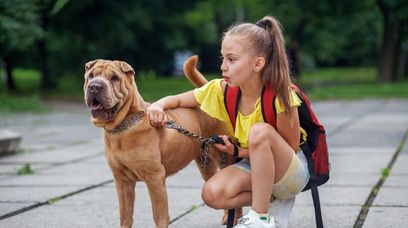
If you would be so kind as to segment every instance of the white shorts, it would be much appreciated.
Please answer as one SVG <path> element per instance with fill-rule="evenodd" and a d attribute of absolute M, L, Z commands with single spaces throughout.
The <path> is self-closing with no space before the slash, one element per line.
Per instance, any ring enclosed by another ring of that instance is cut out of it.
<path fill-rule="evenodd" d="M 292 198 L 302 191 L 309 181 L 310 177 L 307 164 L 307 160 L 302 150 L 299 150 L 293 157 L 288 169 L 282 178 L 278 182 L 273 185 L 273 189 L 272 194 L 275 197 L 279 199 L 287 199 Z M 251 172 L 251 168 L 249 158 L 244 158 L 239 162 L 232 165 L 234 166 L 248 172 Z"/>

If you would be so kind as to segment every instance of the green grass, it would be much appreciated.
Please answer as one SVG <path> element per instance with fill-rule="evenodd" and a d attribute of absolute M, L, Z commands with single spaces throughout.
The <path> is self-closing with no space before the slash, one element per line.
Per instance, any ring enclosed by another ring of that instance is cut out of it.
<path fill-rule="evenodd" d="M 41 101 L 41 100 L 37 95 L 27 96 L 18 96 L 0 93 L 0 113 L 26 112 L 45 112 L 49 110 Z"/>
<path fill-rule="evenodd" d="M 408 80 L 401 81 L 397 83 L 376 83 L 376 72 L 375 68 L 363 68 L 323 68 L 308 72 L 304 72 L 300 80 L 296 82 L 306 93 L 311 100 L 334 99 L 350 99 L 373 98 L 408 98 Z M 56 80 L 58 84 L 55 90 L 45 92 L 41 92 L 40 85 L 40 72 L 33 70 L 21 69 L 17 69 L 13 72 L 16 83 L 17 89 L 13 94 L 6 91 L 4 83 L 0 84 L 0 113 L 25 112 L 42 112 L 50 110 L 43 103 L 44 100 L 70 100 L 76 102 L 83 102 L 83 75 L 74 75 L 61 77 Z M 137 72 L 136 81 L 139 91 L 145 100 L 151 102 L 167 95 L 175 94 L 187 91 L 194 88 L 192 84 L 183 76 L 177 77 L 157 77 L 153 72 Z M 213 74 L 205 74 L 208 79 L 214 78 L 218 76 Z"/>
<path fill-rule="evenodd" d="M 154 101 L 165 96 L 170 95 L 181 93 L 192 89 L 195 87 L 184 77 L 172 77 L 162 78 L 156 79 L 158 78 L 152 76 L 146 77 L 140 76 L 142 77 L 136 77 L 136 81 L 138 89 L 144 100 L 149 102 Z"/>
<path fill-rule="evenodd" d="M 298 83 L 305 91 L 309 98 L 315 100 L 338 99 L 351 99 L 374 98 L 408 98 L 408 80 L 401 81 L 396 83 L 378 83 L 376 80 L 376 72 L 375 68 L 366 68 L 363 67 L 359 68 L 324 68 L 309 72 L 304 73 Z"/>
<path fill-rule="evenodd" d="M 317 84 L 338 83 L 359 83 L 376 82 L 376 72 L 375 68 L 363 67 L 359 68 L 321 68 L 317 70 L 304 72 L 301 78 L 301 83 L 312 84 Z"/>

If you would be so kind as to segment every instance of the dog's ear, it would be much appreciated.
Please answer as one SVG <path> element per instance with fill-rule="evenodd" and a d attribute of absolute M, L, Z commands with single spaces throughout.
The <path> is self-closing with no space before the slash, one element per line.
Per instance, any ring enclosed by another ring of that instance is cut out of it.
<path fill-rule="evenodd" d="M 119 65 L 120 65 L 122 71 L 126 73 L 131 73 L 133 76 L 135 73 L 135 72 L 133 68 L 127 63 L 123 61 L 119 61 Z"/>
<path fill-rule="evenodd" d="M 85 64 L 85 71 L 87 71 L 92 68 L 95 64 L 95 63 L 99 61 L 99 59 L 94 60 L 90 61 Z"/>

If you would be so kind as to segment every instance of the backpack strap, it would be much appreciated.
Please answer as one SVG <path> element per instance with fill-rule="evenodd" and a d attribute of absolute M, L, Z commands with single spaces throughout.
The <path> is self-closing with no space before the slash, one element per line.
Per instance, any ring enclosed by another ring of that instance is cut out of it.
<path fill-rule="evenodd" d="M 241 91 L 239 87 L 229 87 L 227 83 L 224 92 L 224 103 L 232 125 L 234 130 L 236 125 L 236 120 L 238 112 L 239 103 L 241 95 Z M 227 228 L 232 228 L 233 226 L 234 219 L 235 213 L 235 209 L 229 209 L 228 211 Z M 234 161 L 236 164 L 238 157 L 238 148 L 234 143 Z"/>
<path fill-rule="evenodd" d="M 231 122 L 233 129 L 235 129 L 236 121 L 237 116 L 238 112 L 239 103 L 241 95 L 241 91 L 239 87 L 229 87 L 227 83 L 224 92 L 224 103 Z"/>
<path fill-rule="evenodd" d="M 316 226 L 318 228 L 323 228 L 323 222 L 321 208 L 318 190 L 317 179 L 314 169 L 314 164 L 310 148 L 307 143 L 304 143 L 301 147 L 304 154 L 307 160 L 308 167 L 310 178 L 308 185 L 310 186 L 313 202 L 315 214 L 315 218 Z"/>
<path fill-rule="evenodd" d="M 262 114 L 264 121 L 268 123 L 276 129 L 276 116 L 277 116 L 275 104 L 276 99 L 276 95 L 274 90 L 273 90 L 271 86 L 269 86 L 265 85 L 262 89 L 261 98 L 261 106 Z"/>

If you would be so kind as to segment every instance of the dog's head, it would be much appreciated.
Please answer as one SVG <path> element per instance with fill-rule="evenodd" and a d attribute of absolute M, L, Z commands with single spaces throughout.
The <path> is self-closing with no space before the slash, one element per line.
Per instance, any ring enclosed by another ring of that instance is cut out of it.
<path fill-rule="evenodd" d="M 90 108 L 92 116 L 92 121 L 97 127 L 102 127 L 107 123 L 117 119 L 118 114 L 122 109 L 126 102 L 128 102 L 130 97 L 134 96 L 133 92 L 136 88 L 134 80 L 134 76 L 135 72 L 131 66 L 125 62 L 121 61 L 112 61 L 97 59 L 89 62 L 85 64 L 85 72 L 84 76 L 85 78 L 83 90 L 84 90 L 85 104 Z"/>

